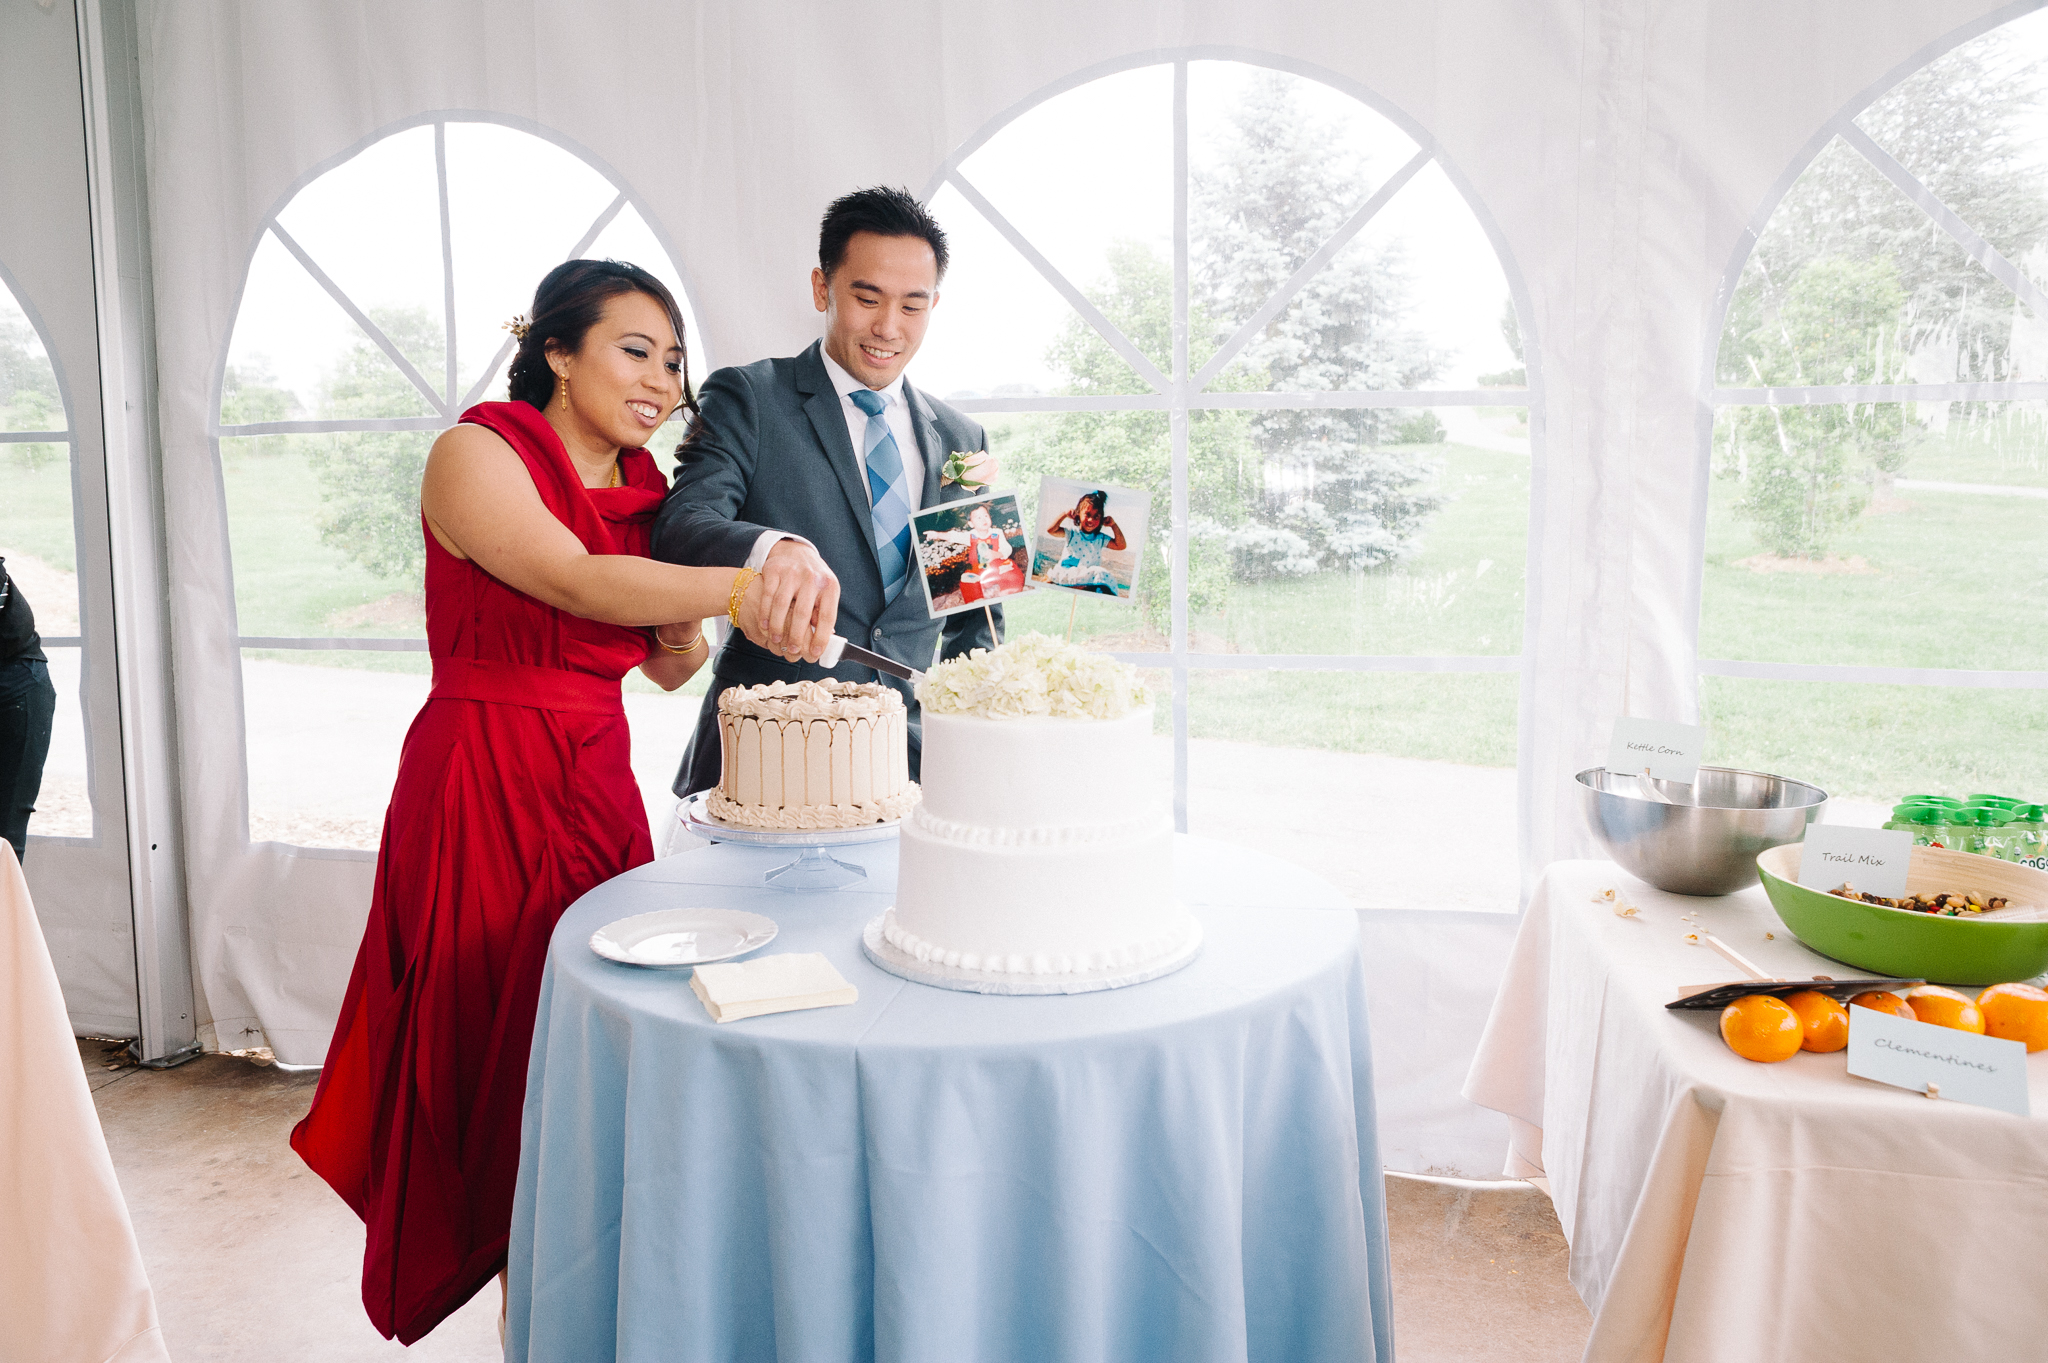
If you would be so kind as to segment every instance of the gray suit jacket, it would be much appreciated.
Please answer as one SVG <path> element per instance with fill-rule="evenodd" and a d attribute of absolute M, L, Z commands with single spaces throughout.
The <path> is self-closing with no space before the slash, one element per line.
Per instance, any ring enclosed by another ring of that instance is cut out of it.
<path fill-rule="evenodd" d="M 800 536 L 814 544 L 841 581 L 837 634 L 923 670 L 939 651 L 947 658 L 993 643 L 982 612 L 964 612 L 939 621 L 929 617 L 922 590 L 913 578 L 892 602 L 885 602 L 869 499 L 841 407 L 816 342 L 802 354 L 714 371 L 699 392 L 701 416 L 681 452 L 676 478 L 653 524 L 652 553 L 659 560 L 693 566 L 742 566 L 762 532 L 773 529 Z M 832 677 L 854 681 L 880 680 L 901 690 L 910 712 L 911 776 L 917 777 L 922 744 L 919 710 L 909 685 L 850 662 L 832 670 L 783 660 L 735 632 L 715 658 L 713 684 L 673 789 L 680 797 L 717 785 L 720 762 L 716 699 L 729 686 Z M 979 494 L 957 485 L 941 486 L 940 471 L 948 453 L 986 449 L 985 431 L 968 417 L 918 391 L 906 380 L 903 389 L 924 466 L 921 508 Z"/>

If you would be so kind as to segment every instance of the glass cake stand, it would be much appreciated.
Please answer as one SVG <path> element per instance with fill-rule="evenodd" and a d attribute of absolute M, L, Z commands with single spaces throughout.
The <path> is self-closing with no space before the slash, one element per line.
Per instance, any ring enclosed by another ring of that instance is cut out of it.
<path fill-rule="evenodd" d="M 700 792 L 682 803 L 679 813 L 686 831 L 707 840 L 745 845 L 802 849 L 796 859 L 769 870 L 763 876 L 764 886 L 792 892 L 814 892 L 845 888 L 867 878 L 866 868 L 832 857 L 826 849 L 885 841 L 898 836 L 901 819 L 844 829 L 777 830 L 742 827 L 715 819 L 708 811 L 708 792 Z"/>

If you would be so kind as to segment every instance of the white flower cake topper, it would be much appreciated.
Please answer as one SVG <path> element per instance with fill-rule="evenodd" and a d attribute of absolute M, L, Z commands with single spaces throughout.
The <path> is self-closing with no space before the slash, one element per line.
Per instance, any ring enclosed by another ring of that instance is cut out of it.
<path fill-rule="evenodd" d="M 1114 720 L 1150 703 L 1151 696 L 1135 667 L 1034 631 L 992 650 L 980 649 L 935 665 L 916 689 L 919 699 L 931 713 L 974 715 L 995 720 L 1039 716 Z"/>

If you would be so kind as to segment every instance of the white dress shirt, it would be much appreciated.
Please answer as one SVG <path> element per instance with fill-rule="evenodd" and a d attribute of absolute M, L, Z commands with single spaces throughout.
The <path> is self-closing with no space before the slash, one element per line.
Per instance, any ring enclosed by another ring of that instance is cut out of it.
<path fill-rule="evenodd" d="M 904 377 L 900 374 L 887 386 L 875 391 L 885 401 L 882 416 L 893 434 L 905 472 L 903 491 L 913 513 L 920 509 L 924 466 L 904 392 Z M 868 386 L 850 374 L 821 347 L 820 354 L 830 379 L 839 395 L 864 489 L 868 486 L 865 449 L 869 416 L 852 401 L 852 393 Z"/>
<path fill-rule="evenodd" d="M 924 463 L 903 391 L 904 381 L 902 374 L 878 392 L 885 404 L 882 415 L 895 439 L 905 474 L 903 491 L 912 512 L 919 510 L 924 477 Z M 868 415 L 852 401 L 852 393 L 868 386 L 850 374 L 821 347 L 820 352 L 829 379 L 838 393 L 863 489 L 869 489 L 865 450 Z M 764 532 L 757 540 L 745 566 L 759 572 L 775 543 L 787 539 L 809 544 L 803 537 L 777 531 Z"/>

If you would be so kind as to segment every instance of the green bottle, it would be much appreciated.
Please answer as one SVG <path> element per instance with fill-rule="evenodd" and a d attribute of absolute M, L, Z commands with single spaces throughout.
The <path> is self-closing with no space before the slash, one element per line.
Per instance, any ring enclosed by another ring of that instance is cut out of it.
<path fill-rule="evenodd" d="M 1914 806 L 1906 808 L 1902 817 L 1896 817 L 1884 826 L 1889 829 L 1898 829 L 1911 832 L 1915 846 L 1930 846 L 1946 848 L 1955 846 L 1954 830 L 1950 827 L 1951 812 L 1939 806 Z"/>
<path fill-rule="evenodd" d="M 1959 836 L 1955 849 L 2003 860 L 2011 860 L 2012 841 L 2006 830 L 2012 816 L 2008 810 L 1981 804 L 1958 812 L 1956 816 Z"/>
<path fill-rule="evenodd" d="M 2044 815 L 2048 815 L 2048 806 L 2032 804 L 2018 807 L 2006 829 L 2011 846 L 2008 859 L 2035 869 L 2048 871 L 2048 820 L 2044 820 Z"/>

